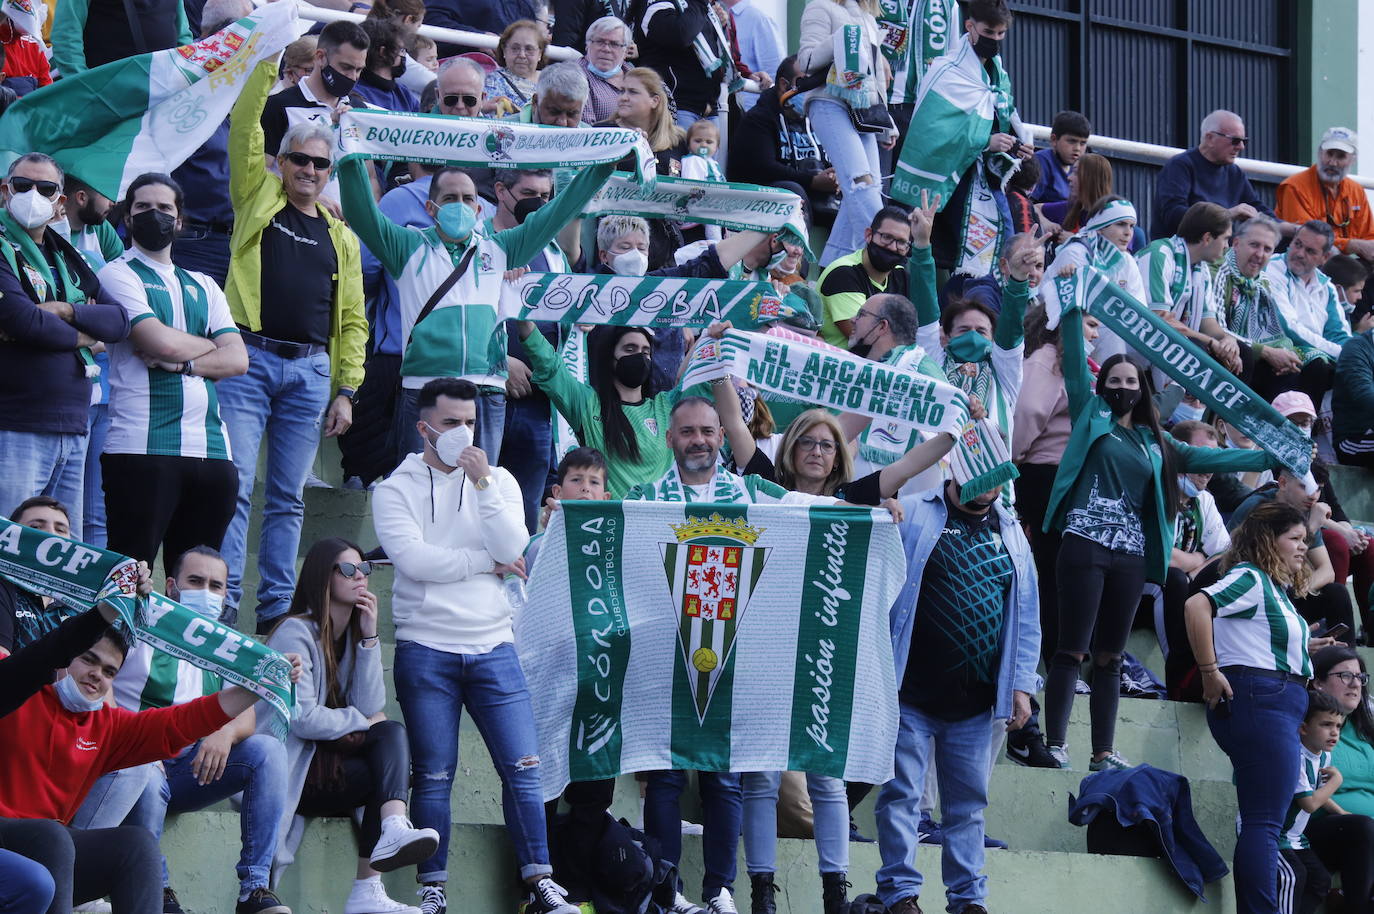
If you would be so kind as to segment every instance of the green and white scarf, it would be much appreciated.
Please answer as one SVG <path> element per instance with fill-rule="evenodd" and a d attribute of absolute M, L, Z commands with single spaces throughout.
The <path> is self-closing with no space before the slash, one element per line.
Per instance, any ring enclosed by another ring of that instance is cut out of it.
<path fill-rule="evenodd" d="M 1262 398 L 1193 343 L 1095 267 L 1086 266 L 1070 276 L 1047 277 L 1046 307 L 1056 325 L 1060 319 L 1072 319 L 1070 312 L 1079 310 L 1095 317 L 1143 357 L 1279 461 L 1300 477 L 1309 471 L 1312 442 Z"/>
<path fill-rule="evenodd" d="M 843 102 L 852 108 L 861 109 L 877 104 L 880 100 L 876 87 L 875 63 L 870 45 L 865 41 L 862 28 L 854 23 L 843 27 L 833 35 L 833 56 L 834 62 L 827 75 L 825 89 L 826 94 Z"/>
<path fill-rule="evenodd" d="M 783 232 L 792 242 L 802 246 L 812 261 L 801 198 L 789 191 L 752 184 L 695 180 L 661 175 L 652 187 L 647 187 L 624 172 L 616 172 L 584 208 L 583 217 L 598 217 L 610 214 L 637 216 L 648 219 L 658 218 L 715 225 L 732 230 L 755 230 L 770 233 Z"/>
<path fill-rule="evenodd" d="M 86 304 L 89 300 L 82 288 L 81 275 L 73 275 L 63 246 L 75 251 L 65 239 L 58 238 L 55 274 L 47 258 L 29 234 L 13 218 L 6 209 L 0 207 L 0 252 L 23 288 L 34 296 L 34 301 L 38 302 L 60 299 L 73 304 Z M 88 347 L 76 349 L 76 356 L 86 377 L 92 379 L 99 378 L 100 369 Z M 81 268 L 86 268 L 82 259 Z"/>
<path fill-rule="evenodd" d="M 886 466 L 900 458 L 907 450 L 911 439 L 912 429 L 904 423 L 894 420 L 882 421 L 874 418 L 858 437 L 858 456 L 876 465 Z M 924 349 L 916 343 L 895 348 L 884 362 L 897 370 L 913 374 L 925 374 L 919 369 L 927 354 Z"/>
<path fill-rule="evenodd" d="M 1001 432 L 991 420 L 986 417 L 980 420 L 970 420 L 964 427 L 950 456 L 950 471 L 952 480 L 960 486 L 960 499 L 966 503 L 977 496 L 1018 478 L 1019 472 L 1010 459 L 1010 454 Z"/>
<path fill-rule="evenodd" d="M 618 127 L 554 127 L 501 120 L 386 111 L 378 109 L 354 109 L 341 116 L 337 133 L 339 159 L 358 157 L 375 160 L 416 162 L 514 169 L 544 169 L 575 168 L 617 162 L 632 154 L 636 159 L 635 180 L 652 186 L 656 176 L 656 158 L 646 139 L 636 130 Z"/>
<path fill-rule="evenodd" d="M 746 488 L 744 478 L 717 466 L 712 479 L 708 484 L 711 495 L 706 501 L 714 503 L 749 503 L 753 500 Z M 666 474 L 657 481 L 646 486 L 645 497 L 649 500 L 671 502 L 696 502 L 697 498 L 691 488 L 682 482 L 676 460 Z"/>
<path fill-rule="evenodd" d="M 587 333 L 580 326 L 567 327 L 567 335 L 558 352 L 565 369 L 573 380 L 585 385 L 589 383 Z M 553 429 L 554 459 L 554 466 L 569 452 L 581 444 L 567 419 L 560 410 L 555 409 Z"/>
<path fill-rule="evenodd" d="M 133 559 L 0 518 L 0 577 L 27 591 L 62 601 L 71 608 L 85 610 L 103 602 L 116 608 L 124 633 L 250 691 L 269 704 L 277 714 L 273 730 L 283 737 L 294 710 L 294 687 L 290 681 L 291 664 L 281 654 L 166 597 L 154 593 L 147 601 L 136 596 L 138 565 Z"/>
<path fill-rule="evenodd" d="M 947 52 L 951 38 L 957 39 L 961 33 L 958 28 L 959 14 L 951 0 L 879 0 L 880 9 L 877 20 L 882 37 L 881 51 L 891 65 L 893 74 L 887 101 L 894 105 L 914 102 L 920 79 L 935 60 Z"/>
<path fill-rule="evenodd" d="M 737 327 L 752 328 L 780 320 L 811 322 L 811 314 L 801 299 L 791 296 L 785 301 L 768 282 L 652 276 L 622 276 L 610 274 L 530 273 L 502 286 L 498 312 L 501 318 L 653 328 L 709 327 L 712 323 L 729 320 Z"/>
<path fill-rule="evenodd" d="M 1268 276 L 1262 271 L 1257 277 L 1246 277 L 1240 270 L 1236 262 L 1234 250 L 1228 250 L 1214 278 L 1214 296 L 1218 306 L 1216 316 L 1224 328 L 1247 341 L 1264 345 L 1288 345 L 1280 320 L 1278 308 L 1272 297 Z"/>

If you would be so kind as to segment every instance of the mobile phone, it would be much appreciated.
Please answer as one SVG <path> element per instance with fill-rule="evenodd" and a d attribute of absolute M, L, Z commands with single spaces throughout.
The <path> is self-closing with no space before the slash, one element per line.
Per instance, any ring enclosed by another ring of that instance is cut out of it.
<path fill-rule="evenodd" d="M 1349 626 L 1343 623 L 1337 623 L 1322 633 L 1321 637 L 1330 637 L 1339 641 L 1348 635 L 1350 631 Z"/>
<path fill-rule="evenodd" d="M 1219 718 L 1229 718 L 1232 712 L 1231 699 L 1223 694 L 1218 701 L 1214 709 L 1215 715 Z"/>

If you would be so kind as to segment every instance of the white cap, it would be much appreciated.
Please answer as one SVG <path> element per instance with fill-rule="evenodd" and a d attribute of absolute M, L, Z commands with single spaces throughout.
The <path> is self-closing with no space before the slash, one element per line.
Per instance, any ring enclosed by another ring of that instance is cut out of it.
<path fill-rule="evenodd" d="M 1326 129 L 1321 139 L 1319 150 L 1334 149 L 1340 149 L 1352 155 L 1357 154 L 1357 147 L 1358 141 L 1356 133 L 1352 130 L 1345 127 L 1337 126 Z"/>

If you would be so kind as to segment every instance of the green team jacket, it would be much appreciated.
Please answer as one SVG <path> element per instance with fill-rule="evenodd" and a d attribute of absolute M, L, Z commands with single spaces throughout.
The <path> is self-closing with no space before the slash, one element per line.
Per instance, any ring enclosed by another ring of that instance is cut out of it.
<path fill-rule="evenodd" d="M 1072 424 L 1071 436 L 1060 463 L 1046 512 L 1045 531 L 1062 530 L 1070 496 L 1076 485 L 1088 453 L 1097 440 L 1109 434 L 1116 420 L 1104 399 L 1094 393 L 1092 376 L 1088 370 L 1079 309 L 1073 309 L 1061 315 L 1060 328 L 1064 345 L 1063 370 Z M 1139 428 L 1149 455 L 1153 480 L 1145 514 L 1141 519 L 1146 538 L 1146 575 L 1148 581 L 1163 585 L 1167 573 L 1175 531 L 1175 515 L 1167 511 L 1162 484 L 1163 446 L 1171 449 L 1177 473 L 1217 473 L 1281 468 L 1282 464 L 1262 450 L 1223 449 L 1190 446 L 1167 435 L 1161 443 L 1148 428 Z"/>
<path fill-rule="evenodd" d="M 259 120 L 277 74 L 276 59 L 261 62 L 246 83 L 231 113 L 228 147 L 230 162 L 230 196 L 235 212 L 235 226 L 230 240 L 231 258 L 225 291 L 233 321 L 255 332 L 261 331 L 261 235 L 275 214 L 290 204 L 280 179 L 268 171 L 265 164 L 265 137 Z M 363 380 L 365 352 L 369 331 L 365 310 L 359 242 L 352 230 L 317 203 L 316 210 L 326 221 L 337 259 L 334 298 L 328 346 L 331 369 L 331 397 L 341 387 L 358 388 Z"/>

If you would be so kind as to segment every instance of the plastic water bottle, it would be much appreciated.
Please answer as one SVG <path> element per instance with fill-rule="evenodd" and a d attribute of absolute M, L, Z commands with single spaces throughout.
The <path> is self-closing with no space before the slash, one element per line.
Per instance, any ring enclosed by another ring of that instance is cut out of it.
<path fill-rule="evenodd" d="M 524 609 L 526 601 L 526 593 L 524 581 L 517 575 L 513 573 L 507 573 L 504 577 L 504 585 L 509 602 L 514 612 L 519 613 Z"/>

